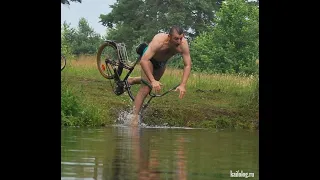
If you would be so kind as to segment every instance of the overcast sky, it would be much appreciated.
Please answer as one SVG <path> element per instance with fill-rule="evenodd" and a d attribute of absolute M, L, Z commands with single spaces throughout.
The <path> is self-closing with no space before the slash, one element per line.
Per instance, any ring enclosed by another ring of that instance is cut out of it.
<path fill-rule="evenodd" d="M 61 4 L 61 24 L 65 21 L 67 21 L 67 23 L 71 23 L 71 27 L 77 27 L 80 18 L 83 17 L 87 20 L 89 24 L 95 31 L 96 32 L 102 35 L 105 35 L 106 29 L 106 27 L 102 26 L 99 22 L 99 18 L 100 14 L 106 14 L 110 13 L 112 9 L 108 6 L 113 4 L 117 1 L 115 0 L 82 0 L 82 3 L 78 3 L 70 2 L 70 6 Z M 254 0 L 249 0 L 252 1 L 256 1 Z"/>
<path fill-rule="evenodd" d="M 67 23 L 71 23 L 71 27 L 77 27 L 80 18 L 84 17 L 88 22 L 90 26 L 94 29 L 94 31 L 102 35 L 105 35 L 106 29 L 106 27 L 102 26 L 99 22 L 99 18 L 100 14 L 105 14 L 110 13 L 112 9 L 108 6 L 113 4 L 117 1 L 115 0 L 82 0 L 82 3 L 78 3 L 70 2 L 70 6 L 61 4 L 61 24 L 65 21 L 67 21 Z"/>

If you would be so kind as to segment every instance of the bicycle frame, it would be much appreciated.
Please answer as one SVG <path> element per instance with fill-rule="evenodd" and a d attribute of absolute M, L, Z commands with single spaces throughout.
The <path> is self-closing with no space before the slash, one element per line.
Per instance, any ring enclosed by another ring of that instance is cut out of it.
<path fill-rule="evenodd" d="M 146 80 L 142 79 L 141 78 L 142 83 L 147 84 L 145 85 L 149 86 L 150 90 L 149 95 L 151 96 L 145 105 L 143 105 L 143 108 L 146 108 L 151 100 L 155 97 L 161 97 L 165 95 L 171 91 L 175 89 L 179 86 L 179 84 L 173 87 L 165 92 L 161 94 L 156 94 L 152 93 L 152 87 Z"/>

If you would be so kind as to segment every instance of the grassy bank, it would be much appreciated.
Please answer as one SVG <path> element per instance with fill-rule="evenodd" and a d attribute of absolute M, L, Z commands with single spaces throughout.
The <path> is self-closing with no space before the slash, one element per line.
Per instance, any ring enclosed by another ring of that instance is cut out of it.
<path fill-rule="evenodd" d="M 165 123 L 171 126 L 206 127 L 207 128 L 233 128 L 254 129 L 258 128 L 259 115 L 258 106 L 258 78 L 253 76 L 247 77 L 236 75 L 230 75 L 216 74 L 212 75 L 192 72 L 187 83 L 187 92 L 184 99 L 178 99 L 178 92 L 172 92 L 160 98 L 154 98 L 149 105 L 144 116 L 144 123 L 151 125 L 161 125 Z M 61 107 L 62 125 L 73 126 L 99 126 L 114 123 L 122 110 L 130 110 L 133 104 L 127 95 L 116 96 L 112 91 L 109 80 L 103 78 L 99 73 L 96 64 L 96 56 L 83 56 L 77 59 L 68 59 L 66 68 L 61 73 L 61 94 L 62 102 Z M 168 68 L 165 73 L 160 82 L 164 85 L 163 90 L 164 91 L 180 83 L 183 70 L 171 69 Z M 140 76 L 140 66 L 137 66 L 131 76 Z M 134 86 L 132 89 L 134 94 L 138 91 L 139 86 Z"/>

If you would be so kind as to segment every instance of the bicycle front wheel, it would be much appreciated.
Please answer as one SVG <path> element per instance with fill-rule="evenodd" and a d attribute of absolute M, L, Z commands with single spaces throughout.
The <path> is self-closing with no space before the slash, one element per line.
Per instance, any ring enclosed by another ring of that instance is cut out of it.
<path fill-rule="evenodd" d="M 62 54 L 61 56 L 61 71 L 65 68 L 66 64 L 66 59 Z"/>
<path fill-rule="evenodd" d="M 115 73 L 117 73 L 117 77 L 120 77 L 122 73 L 123 69 L 123 66 L 121 62 L 120 64 L 120 59 L 118 53 L 116 43 L 112 41 L 106 41 L 99 47 L 97 55 L 97 66 L 100 73 L 104 78 L 109 79 L 114 79 L 115 77 Z"/>

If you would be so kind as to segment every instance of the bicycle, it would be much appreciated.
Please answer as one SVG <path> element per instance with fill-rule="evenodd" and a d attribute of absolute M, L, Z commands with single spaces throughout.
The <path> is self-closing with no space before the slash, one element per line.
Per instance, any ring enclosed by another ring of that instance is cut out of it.
<path fill-rule="evenodd" d="M 66 64 L 66 60 L 65 56 L 61 54 L 61 71 L 65 68 Z"/>
<path fill-rule="evenodd" d="M 142 43 L 137 46 L 136 51 L 139 56 L 136 61 L 132 64 L 128 59 L 125 43 L 118 43 L 112 40 L 107 40 L 99 47 L 97 55 L 97 63 L 98 69 L 101 75 L 105 78 L 109 80 L 114 80 L 115 85 L 125 90 L 122 92 L 117 91 L 112 85 L 113 92 L 117 95 L 121 95 L 126 91 L 133 102 L 135 99 L 131 91 L 131 86 L 128 82 L 128 78 L 134 69 L 136 65 L 140 60 L 142 56 L 144 48 L 148 47 L 147 43 Z M 150 97 L 148 101 L 143 105 L 142 110 L 146 108 L 150 102 L 154 97 L 161 97 L 167 94 L 178 87 L 179 84 L 173 87 L 165 92 L 161 94 L 156 94 L 152 92 L 152 86 L 145 80 L 141 78 L 141 82 L 148 86 L 150 89 L 149 95 Z M 107 54 L 107 58 L 103 59 L 101 58 L 103 51 L 108 47 L 112 47 Z M 128 70 L 128 71 L 124 78 L 121 78 L 124 69 Z"/>

